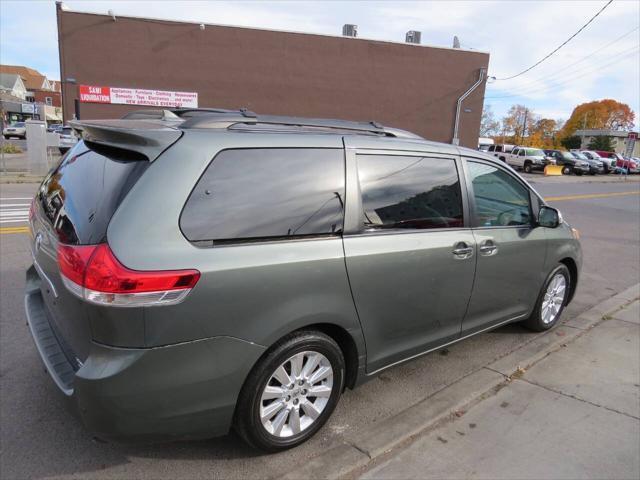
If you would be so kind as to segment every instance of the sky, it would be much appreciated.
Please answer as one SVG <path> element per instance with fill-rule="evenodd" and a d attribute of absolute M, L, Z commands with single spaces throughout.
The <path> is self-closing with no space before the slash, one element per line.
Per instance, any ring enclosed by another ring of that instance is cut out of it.
<path fill-rule="evenodd" d="M 169 0 L 121 1 L 71 0 L 63 2 L 72 10 L 105 13 L 110 9 L 116 14 L 313 33 L 340 35 L 343 23 L 357 24 L 360 38 L 403 42 L 407 30 L 420 30 L 424 45 L 452 46 L 453 36 L 458 35 L 462 47 L 490 52 L 489 75 L 497 78 L 486 86 L 485 102 L 500 119 L 513 104 L 523 104 L 542 117 L 567 120 L 576 104 L 610 97 L 628 104 L 636 113 L 636 125 L 640 125 L 640 0 L 616 0 L 576 37 L 550 58 L 529 72 L 511 80 L 498 80 L 516 74 L 537 62 L 572 35 L 606 4 L 606 0 L 486 1 L 365 1 L 294 1 L 213 1 Z M 59 79 L 55 0 L 0 0 L 0 63 L 27 65 L 54 79 Z"/>

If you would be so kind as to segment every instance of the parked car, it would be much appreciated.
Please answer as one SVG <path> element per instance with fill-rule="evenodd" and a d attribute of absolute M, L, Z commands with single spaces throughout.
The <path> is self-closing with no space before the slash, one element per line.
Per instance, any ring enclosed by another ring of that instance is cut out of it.
<path fill-rule="evenodd" d="M 585 160 L 578 159 L 569 152 L 565 151 L 550 149 L 544 150 L 545 154 L 555 159 L 557 165 L 563 165 L 562 174 L 567 175 L 573 173 L 580 175 L 589 173 L 590 168 L 589 163 Z"/>
<path fill-rule="evenodd" d="M 637 159 L 622 157 L 622 159 L 617 160 L 616 167 L 619 169 L 625 169 L 629 173 L 640 173 L 639 163 Z"/>
<path fill-rule="evenodd" d="M 507 154 L 511 153 L 511 152 L 515 147 L 515 145 L 507 144 L 496 144 L 494 145 L 490 145 L 488 149 L 487 148 L 487 153 L 491 154 L 506 163 Z"/>
<path fill-rule="evenodd" d="M 538 332 L 552 328 L 575 293 L 583 257 L 577 234 L 511 167 L 492 157 L 474 150 L 423 140 L 412 134 L 370 123 L 255 115 L 246 111 L 215 113 L 204 110 L 183 120 L 132 120 L 71 122 L 83 138 L 43 181 L 32 203 L 29 222 L 33 265 L 27 271 L 25 307 L 31 332 L 46 368 L 59 388 L 77 405 L 82 420 L 99 438 L 198 438 L 226 434 L 232 426 L 252 445 L 272 452 L 301 444 L 317 432 L 331 415 L 345 386 L 351 388 L 393 366 L 496 327 L 517 321 Z"/>
<path fill-rule="evenodd" d="M 61 154 L 65 153 L 79 141 L 75 134 L 72 128 L 67 126 L 61 128 L 56 131 L 59 135 L 59 150 Z"/>
<path fill-rule="evenodd" d="M 585 161 L 589 164 L 589 174 L 592 175 L 601 174 L 605 173 L 604 165 L 604 161 L 589 158 L 585 155 L 577 151 L 570 151 L 569 153 L 577 159 Z"/>
<path fill-rule="evenodd" d="M 3 130 L 3 135 L 5 139 L 9 139 L 12 137 L 26 139 L 26 122 L 16 122 L 6 126 Z"/>
<path fill-rule="evenodd" d="M 537 148 L 523 147 L 515 147 L 510 153 L 505 155 L 506 161 L 510 166 L 521 168 L 526 173 L 530 173 L 534 170 L 544 170 L 544 167 L 549 164 L 555 164 L 555 160 L 547 156 L 543 150 Z"/>
<path fill-rule="evenodd" d="M 599 151 L 587 150 L 580 151 L 588 158 L 592 160 L 598 160 L 603 162 L 604 169 L 606 174 L 614 170 L 615 170 L 617 158 L 612 156 L 611 158 L 607 155 L 600 155 Z M 604 153 L 610 153 L 609 151 Z"/>

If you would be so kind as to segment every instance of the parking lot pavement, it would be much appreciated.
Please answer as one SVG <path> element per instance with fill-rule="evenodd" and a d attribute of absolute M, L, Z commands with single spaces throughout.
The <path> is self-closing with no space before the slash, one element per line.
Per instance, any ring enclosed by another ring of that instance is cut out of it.
<path fill-rule="evenodd" d="M 81 425 L 44 371 L 26 326 L 23 308 L 24 271 L 29 264 L 29 248 L 24 234 L 4 232 L 0 227 L 0 378 L 2 394 L 0 398 L 0 468 L 3 478 L 185 478 L 203 477 L 230 478 L 261 478 L 278 476 L 283 472 L 294 472 L 322 452 L 341 443 L 347 434 L 354 435 L 419 402 L 514 350 L 533 341 L 538 336 L 517 325 L 510 325 L 470 339 L 403 365 L 388 370 L 354 391 L 346 391 L 329 423 L 311 441 L 293 450 L 274 455 L 264 455 L 248 448 L 234 435 L 201 442 L 184 442 L 147 446 L 110 444 L 94 441 Z M 640 196 L 634 194 L 555 201 L 551 203 L 561 209 L 566 219 L 581 231 L 585 258 L 581 281 L 575 299 L 563 315 L 563 320 L 568 321 L 591 306 L 640 281 Z M 546 183 L 535 186 L 543 195 L 557 197 L 565 195 L 614 193 L 639 191 L 640 183 L 629 184 L 586 183 L 578 185 Z M 3 185 L 0 194 L 9 197 L 30 197 L 37 188 L 35 184 Z"/>
<path fill-rule="evenodd" d="M 640 479 L 640 327 L 640 312 L 637 301 L 540 361 L 522 375 L 468 411 L 461 417 L 416 439 L 408 446 L 395 452 L 368 469 L 360 479 L 468 478 L 519 479 L 532 478 L 601 478 Z"/>

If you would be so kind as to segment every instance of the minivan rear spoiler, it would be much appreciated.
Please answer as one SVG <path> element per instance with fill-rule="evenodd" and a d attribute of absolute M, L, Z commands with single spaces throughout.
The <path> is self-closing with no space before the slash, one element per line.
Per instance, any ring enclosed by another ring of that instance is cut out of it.
<path fill-rule="evenodd" d="M 166 121 L 142 120 L 90 120 L 86 121 L 74 120 L 68 123 L 87 144 L 90 149 L 91 144 L 135 153 L 143 156 L 149 161 L 153 161 L 164 151 L 178 140 L 184 134 Z"/>

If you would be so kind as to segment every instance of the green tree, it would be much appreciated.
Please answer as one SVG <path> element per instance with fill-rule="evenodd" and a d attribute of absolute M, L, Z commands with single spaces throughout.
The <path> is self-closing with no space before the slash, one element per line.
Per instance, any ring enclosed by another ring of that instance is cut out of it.
<path fill-rule="evenodd" d="M 607 136 L 594 136 L 591 140 L 588 146 L 589 150 L 599 150 L 604 151 L 613 152 L 614 150 L 612 143 L 611 138 Z"/>
<path fill-rule="evenodd" d="M 576 135 L 572 135 L 561 139 L 560 143 L 564 148 L 568 150 L 575 149 L 580 149 L 581 147 L 581 137 Z"/>

